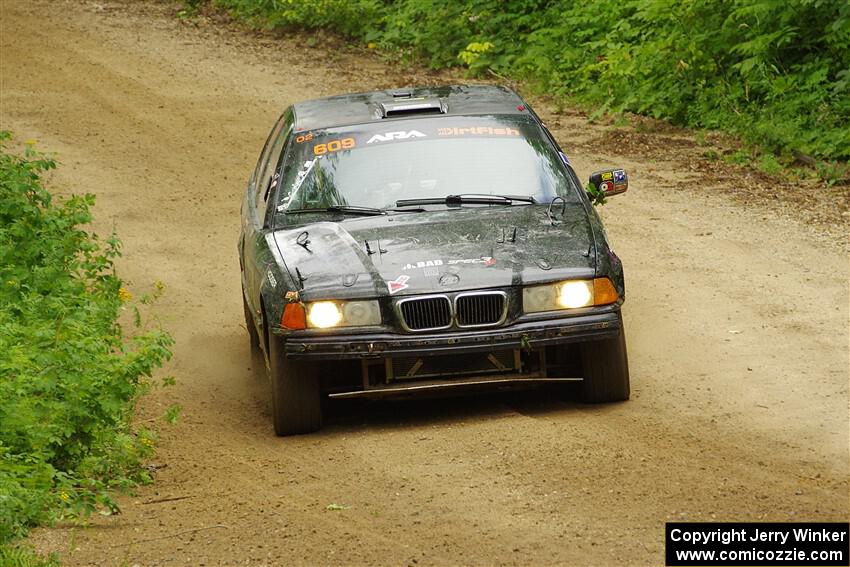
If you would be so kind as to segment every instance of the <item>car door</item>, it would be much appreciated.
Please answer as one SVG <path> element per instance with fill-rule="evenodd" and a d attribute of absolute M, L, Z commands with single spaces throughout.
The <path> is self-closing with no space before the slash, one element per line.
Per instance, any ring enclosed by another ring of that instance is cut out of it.
<path fill-rule="evenodd" d="M 280 119 L 273 130 L 262 153 L 249 187 L 243 207 L 245 207 L 244 221 L 243 260 L 243 276 L 245 280 L 247 300 L 254 314 L 260 312 L 260 290 L 267 271 L 267 265 L 272 259 L 265 237 L 267 231 L 266 216 L 270 196 L 274 193 L 273 189 L 279 178 L 279 166 L 282 153 L 293 126 L 292 113 L 289 109 Z"/>

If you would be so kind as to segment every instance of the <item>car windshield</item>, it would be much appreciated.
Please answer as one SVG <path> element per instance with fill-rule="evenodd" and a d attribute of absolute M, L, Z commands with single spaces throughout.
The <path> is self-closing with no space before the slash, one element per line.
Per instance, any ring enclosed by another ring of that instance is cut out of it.
<path fill-rule="evenodd" d="M 395 208 L 400 201 L 444 198 L 451 195 L 502 196 L 531 197 L 538 203 L 548 203 L 557 195 L 570 202 L 579 200 L 574 183 L 561 164 L 559 155 L 550 146 L 536 125 L 532 121 L 489 117 L 452 122 L 449 118 L 373 124 L 352 128 L 344 128 L 297 134 L 286 159 L 277 210 L 280 214 L 289 211 L 324 211 L 329 207 L 367 207 L 377 209 Z M 493 204 L 508 203 L 503 200 L 492 200 Z"/>

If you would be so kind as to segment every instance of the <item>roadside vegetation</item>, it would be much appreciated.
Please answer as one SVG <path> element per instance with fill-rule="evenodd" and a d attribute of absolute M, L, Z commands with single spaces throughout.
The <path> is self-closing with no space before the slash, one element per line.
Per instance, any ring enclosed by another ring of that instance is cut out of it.
<path fill-rule="evenodd" d="M 114 269 L 114 259 L 120 255 L 120 242 L 113 236 L 103 241 L 83 227 L 91 221 L 92 194 L 57 200 L 43 187 L 43 176 L 57 164 L 28 145 L 21 154 L 6 150 L 12 135 L 0 131 L 0 564 L 27 565 L 38 563 L 27 549 L 12 548 L 12 542 L 25 534 L 30 526 L 75 518 L 97 511 L 108 514 L 118 509 L 109 491 L 151 480 L 141 461 L 152 454 L 156 433 L 132 425 L 134 405 L 139 395 L 152 385 L 151 373 L 170 357 L 171 336 L 161 330 L 143 330 L 138 305 L 146 303 L 161 290 L 161 283 L 152 294 L 134 303 Z M 123 311 L 136 317 L 133 335 L 126 337 L 118 321 Z"/>
<path fill-rule="evenodd" d="M 850 3 L 832 0 L 509 0 L 469 0 L 462 2 L 429 0 L 187 0 L 187 11 L 196 10 L 207 1 L 258 27 L 289 30 L 327 29 L 394 55 L 425 62 L 435 69 L 462 64 L 476 75 L 523 81 L 534 89 L 609 113 L 631 112 L 694 128 L 723 130 L 735 134 L 749 144 L 751 153 L 770 166 L 807 165 L 828 182 L 849 181 L 850 124 Z"/>

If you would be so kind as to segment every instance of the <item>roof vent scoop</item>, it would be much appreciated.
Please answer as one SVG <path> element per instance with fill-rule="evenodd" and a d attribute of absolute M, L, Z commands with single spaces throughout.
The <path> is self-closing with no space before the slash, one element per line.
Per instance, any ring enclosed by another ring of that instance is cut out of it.
<path fill-rule="evenodd" d="M 380 114 L 382 118 L 389 118 L 403 116 L 423 114 L 445 114 L 447 111 L 447 106 L 444 100 L 436 98 L 431 99 L 425 98 L 408 98 L 396 97 L 394 92 L 394 98 L 401 99 L 390 102 L 380 103 Z"/>

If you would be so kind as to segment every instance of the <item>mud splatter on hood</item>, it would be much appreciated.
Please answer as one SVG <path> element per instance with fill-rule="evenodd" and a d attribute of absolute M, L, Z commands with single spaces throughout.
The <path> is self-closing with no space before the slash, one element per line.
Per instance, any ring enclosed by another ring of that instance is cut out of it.
<path fill-rule="evenodd" d="M 559 223 L 552 225 L 543 206 L 469 207 L 420 213 L 403 213 L 375 217 L 351 218 L 341 222 L 320 222 L 275 232 L 274 238 L 291 274 L 295 277 L 295 267 L 305 277 L 303 295 L 312 299 L 327 298 L 374 297 L 389 295 L 405 295 L 510 286 L 575 277 L 592 277 L 596 265 L 592 233 L 585 210 L 578 205 L 567 208 Z M 306 248 L 296 242 L 306 230 L 309 243 Z"/>

